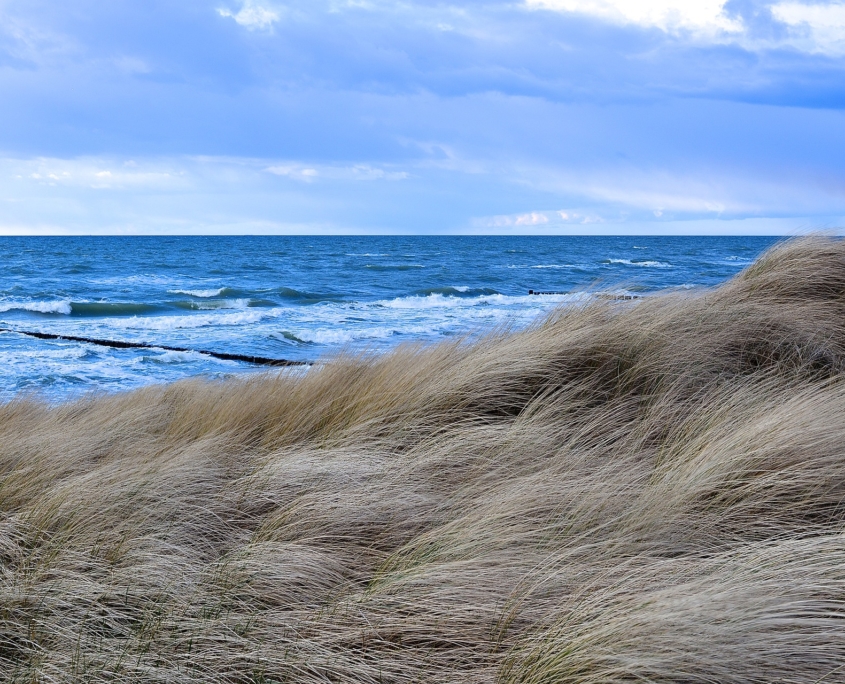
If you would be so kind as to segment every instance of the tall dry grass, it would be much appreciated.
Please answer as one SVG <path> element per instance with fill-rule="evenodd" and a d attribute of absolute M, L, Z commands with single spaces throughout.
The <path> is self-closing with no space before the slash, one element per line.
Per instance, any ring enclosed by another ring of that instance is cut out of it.
<path fill-rule="evenodd" d="M 726 285 L 700 295 L 665 295 L 634 304 L 602 303 L 557 312 L 523 332 L 496 331 L 480 341 L 404 348 L 383 357 L 338 358 L 305 374 L 285 373 L 222 383 L 190 381 L 53 407 L 25 398 L 0 407 L 0 672 L 4 681 L 31 682 L 603 682 L 842 682 L 845 674 L 845 242 L 816 236 L 780 245 Z"/>

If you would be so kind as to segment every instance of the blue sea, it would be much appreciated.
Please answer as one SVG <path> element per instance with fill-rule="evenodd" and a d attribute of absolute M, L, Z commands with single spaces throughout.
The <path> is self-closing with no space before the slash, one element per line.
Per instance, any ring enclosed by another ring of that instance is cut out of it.
<path fill-rule="evenodd" d="M 735 275 L 777 239 L 750 237 L 290 237 L 0 237 L 0 326 L 8 331 L 0 333 L 0 399 L 7 400 L 24 391 L 57 401 L 89 392 L 112 392 L 199 375 L 218 378 L 268 369 L 248 363 L 216 359 L 202 353 L 161 349 L 116 349 L 75 341 L 32 338 L 19 330 L 313 362 L 343 350 L 380 352 L 409 341 L 429 342 L 477 333 L 504 324 L 522 327 L 557 306 L 578 306 L 597 293 L 650 295 L 664 290 L 712 287 Z M 529 290 L 563 294 L 528 295 Z"/>

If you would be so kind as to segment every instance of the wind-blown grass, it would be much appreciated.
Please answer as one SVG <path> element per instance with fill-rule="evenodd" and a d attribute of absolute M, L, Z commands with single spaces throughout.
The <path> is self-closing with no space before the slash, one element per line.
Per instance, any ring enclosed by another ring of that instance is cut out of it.
<path fill-rule="evenodd" d="M 0 407 L 0 675 L 5 681 L 393 682 L 845 682 L 845 242 L 816 236 L 780 245 L 723 287 L 700 294 L 670 294 L 631 304 L 602 302 L 557 312 L 523 332 L 497 331 L 479 341 L 404 348 L 380 357 L 338 358 L 310 371 L 218 383 L 195 380 L 54 406 L 23 398 Z"/>

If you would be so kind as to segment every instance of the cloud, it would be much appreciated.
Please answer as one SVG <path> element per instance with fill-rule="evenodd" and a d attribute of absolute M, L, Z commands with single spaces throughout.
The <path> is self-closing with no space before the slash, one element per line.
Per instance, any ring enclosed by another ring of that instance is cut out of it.
<path fill-rule="evenodd" d="M 471 221 L 473 226 L 481 228 L 525 228 L 543 226 L 554 227 L 563 224 L 575 224 L 582 225 L 605 222 L 603 218 L 597 214 L 585 213 L 569 210 L 560 210 L 556 211 L 532 211 L 527 213 L 476 218 Z"/>
<path fill-rule="evenodd" d="M 721 43 L 735 43 L 749 51 L 759 53 L 774 49 L 791 48 L 805 53 L 838 56 L 845 54 L 845 2 L 839 0 L 832 2 L 800 2 L 788 0 L 773 3 L 768 0 L 524 0 L 524 6 L 533 10 L 549 10 L 561 13 L 580 14 L 612 24 L 648 29 L 656 28 L 670 34 L 684 33 Z M 760 27 L 766 27 L 761 35 Z"/>
<path fill-rule="evenodd" d="M 0 159 L 0 226 L 19 233 L 32 232 L 296 232 L 420 233 L 443 232 L 559 233 L 670 230 L 683 232 L 682 222 L 706 219 L 732 221 L 754 217 L 794 217 L 782 225 L 842 225 L 841 221 L 825 218 L 845 215 L 845 199 L 839 174 L 820 187 L 817 179 L 762 177 L 715 168 L 629 171 L 613 168 L 535 168 L 489 163 L 486 174 L 429 167 L 407 160 L 412 173 L 402 175 L 395 164 L 324 164 L 294 160 L 274 161 L 243 157 L 122 158 L 113 157 Z M 404 177 L 401 183 L 361 182 Z"/>
<path fill-rule="evenodd" d="M 264 30 L 272 28 L 272 25 L 280 19 L 279 14 L 275 11 L 262 6 L 253 0 L 244 0 L 243 4 L 240 10 L 236 12 L 223 8 L 216 10 L 220 16 L 233 18 L 238 24 L 250 30 Z"/>
<path fill-rule="evenodd" d="M 516 217 L 514 224 L 518 226 L 534 226 L 548 223 L 549 219 L 545 214 L 538 212 L 533 212 L 521 215 Z"/>
<path fill-rule="evenodd" d="M 669 32 L 681 29 L 701 33 L 737 33 L 743 30 L 742 22 L 729 16 L 723 11 L 727 0 L 524 0 L 529 8 L 584 14 L 619 24 L 634 24 L 642 27 L 657 28 Z"/>
<path fill-rule="evenodd" d="M 25 181 L 41 186 L 117 191 L 132 190 L 173 190 L 184 191 L 186 187 L 186 173 L 172 162 L 160 163 L 148 161 L 139 166 L 135 161 L 122 161 L 112 158 L 87 157 L 72 159 L 49 158 L 19 159 L 0 158 L 0 179 L 13 179 L 19 182 Z M 8 187 L 0 181 L 0 190 Z"/>
<path fill-rule="evenodd" d="M 397 180 L 404 180 L 409 178 L 409 173 L 401 171 L 389 171 L 366 164 L 358 164 L 350 166 L 343 166 L 321 165 L 316 167 L 312 165 L 305 166 L 297 163 L 285 163 L 266 167 L 266 171 L 272 174 L 306 182 L 312 182 L 319 179 L 350 181 Z"/>
<path fill-rule="evenodd" d="M 791 28 L 791 35 L 788 41 L 793 46 L 806 51 L 835 55 L 845 55 L 845 3 L 817 4 L 809 4 L 794 2 L 780 2 L 771 7 L 772 17 Z"/>

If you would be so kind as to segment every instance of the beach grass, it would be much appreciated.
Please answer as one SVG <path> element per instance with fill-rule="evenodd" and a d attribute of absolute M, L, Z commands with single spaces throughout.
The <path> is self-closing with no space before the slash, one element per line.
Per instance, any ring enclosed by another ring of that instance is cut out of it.
<path fill-rule="evenodd" d="M 662 294 L 637 302 L 604 301 L 557 310 L 525 331 L 494 330 L 482 338 L 400 348 L 384 355 L 339 356 L 311 369 L 223 381 L 193 380 L 55 405 L 24 397 L 0 406 L 0 678 L 12 682 L 414 682 L 587 683 L 638 682 L 845 682 L 845 241 L 815 235 L 782 243 L 717 290 Z"/>

